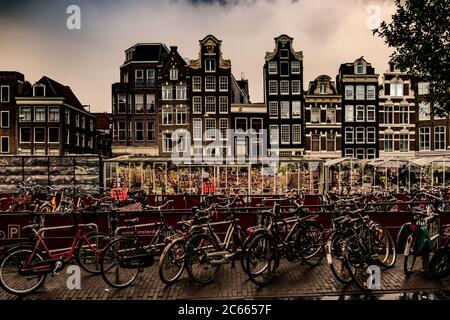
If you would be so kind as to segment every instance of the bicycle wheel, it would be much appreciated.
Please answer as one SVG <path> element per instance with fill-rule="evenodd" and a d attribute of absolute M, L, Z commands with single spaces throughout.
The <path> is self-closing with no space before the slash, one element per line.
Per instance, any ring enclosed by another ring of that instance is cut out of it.
<path fill-rule="evenodd" d="M 184 265 L 185 251 L 186 241 L 183 239 L 177 239 L 167 245 L 164 250 L 160 258 L 159 263 L 159 274 L 161 281 L 168 285 L 172 284 L 178 280 L 183 273 L 185 264 Z"/>
<path fill-rule="evenodd" d="M 411 241 L 410 245 L 407 244 L 404 253 L 404 265 L 403 267 L 405 275 L 410 276 L 413 272 L 415 263 L 417 258 L 415 254 L 416 241 L 416 237 L 414 237 Z"/>
<path fill-rule="evenodd" d="M 345 261 L 352 277 L 359 288 L 364 291 L 370 291 L 373 287 L 372 288 L 373 281 L 371 277 L 369 277 L 368 268 L 370 264 L 368 259 L 366 259 L 364 254 L 358 243 L 358 240 L 354 239 L 352 241 L 346 242 L 344 250 Z"/>
<path fill-rule="evenodd" d="M 448 248 L 444 247 L 440 248 L 432 258 L 429 264 L 429 271 L 432 277 L 439 279 L 441 279 L 447 277 L 450 273 L 450 252 Z"/>
<path fill-rule="evenodd" d="M 332 234 L 328 241 L 326 246 L 327 250 L 326 257 L 327 255 L 327 261 L 333 274 L 338 281 L 344 284 L 349 284 L 353 280 L 352 275 L 345 261 L 345 257 L 343 251 L 342 235 L 336 234 Z"/>
<path fill-rule="evenodd" d="M 389 268 L 394 266 L 396 261 L 396 246 L 394 241 L 390 233 L 383 225 L 377 225 L 373 227 L 374 250 L 377 255 L 379 262 L 385 267 Z"/>
<path fill-rule="evenodd" d="M 220 251 L 219 244 L 207 234 L 198 234 L 190 239 L 187 244 L 186 248 L 185 263 L 185 267 L 191 279 L 196 282 L 202 284 L 206 284 L 212 282 L 216 278 L 221 264 L 214 263 L 214 257 L 209 256 L 209 254 Z M 221 260 L 221 257 L 217 258 Z"/>
<path fill-rule="evenodd" d="M 42 285 L 46 278 L 46 273 L 31 275 L 20 274 L 20 271 L 25 271 L 24 264 L 33 264 L 42 262 L 44 259 L 41 254 L 37 253 L 37 252 L 33 254 L 35 248 L 31 246 L 21 246 L 17 247 L 14 247 L 6 252 L 3 256 L 3 258 L 0 262 L 0 286 L 6 291 L 14 295 L 24 295 L 32 292 Z"/>
<path fill-rule="evenodd" d="M 142 253 L 142 250 L 138 247 L 133 239 L 123 238 L 118 238 L 106 245 L 101 255 L 101 264 L 100 264 L 102 276 L 106 283 L 115 288 L 123 288 L 131 285 L 137 278 L 140 272 L 139 268 L 124 267 L 123 261 L 138 255 Z"/>
<path fill-rule="evenodd" d="M 100 268 L 101 262 L 101 255 L 102 251 L 105 247 L 111 240 L 110 236 L 106 233 L 91 232 L 86 235 L 86 238 L 81 238 L 77 246 L 75 254 L 75 258 L 79 265 L 86 271 L 93 274 L 100 274 L 101 272 Z"/>
<path fill-rule="evenodd" d="M 322 242 L 323 228 L 321 224 L 315 221 L 305 221 L 305 228 L 299 228 L 299 231 L 303 230 L 304 231 L 302 235 L 298 234 L 297 239 L 299 239 L 298 235 L 304 239 L 300 242 L 303 243 L 300 253 L 304 262 L 310 266 L 316 266 L 320 264 L 324 256 L 324 252 Z"/>
<path fill-rule="evenodd" d="M 273 278 L 279 262 L 278 250 L 275 242 L 269 234 L 265 233 L 261 233 L 256 235 L 247 247 L 246 267 L 248 276 L 252 282 L 259 286 L 267 285 Z"/>
<path fill-rule="evenodd" d="M 244 242 L 243 242 L 240 256 L 240 260 L 241 266 L 243 270 L 246 274 L 248 274 L 247 267 L 246 258 L 247 260 L 247 250 L 248 246 L 257 234 L 261 233 L 265 230 L 261 229 L 259 230 L 255 230 L 253 234 L 252 235 L 247 237 Z"/>

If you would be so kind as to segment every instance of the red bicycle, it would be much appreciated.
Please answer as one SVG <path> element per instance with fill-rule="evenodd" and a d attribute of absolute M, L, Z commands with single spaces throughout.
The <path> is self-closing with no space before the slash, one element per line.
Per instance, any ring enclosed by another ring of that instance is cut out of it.
<path fill-rule="evenodd" d="M 35 223 L 22 228 L 25 230 L 29 230 L 33 233 L 35 245 L 21 245 L 15 246 L 2 255 L 0 262 L 0 286 L 6 291 L 15 295 L 22 295 L 30 293 L 39 288 L 44 282 L 48 274 L 53 276 L 64 268 L 66 264 L 74 260 L 86 271 L 93 274 L 100 274 L 100 255 L 105 245 L 110 242 L 110 236 L 106 233 L 97 232 L 97 227 L 94 223 L 80 224 L 76 223 L 72 225 L 53 227 L 48 227 L 39 229 L 39 224 Z M 45 237 L 43 233 L 54 230 L 62 230 L 65 229 L 75 229 L 76 233 L 69 248 L 50 250 Z"/>

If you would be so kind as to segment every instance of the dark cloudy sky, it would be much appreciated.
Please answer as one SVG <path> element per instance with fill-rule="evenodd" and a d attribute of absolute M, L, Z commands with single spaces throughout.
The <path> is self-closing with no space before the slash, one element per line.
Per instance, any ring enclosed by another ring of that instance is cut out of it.
<path fill-rule="evenodd" d="M 266 51 L 272 51 L 274 46 L 273 38 L 283 33 L 294 37 L 294 48 L 304 52 L 304 76 L 305 86 L 319 74 L 328 74 L 334 78 L 341 63 L 350 62 L 363 56 L 376 67 L 376 71 L 381 74 L 387 69 L 387 61 L 392 51 L 378 38 L 374 37 L 368 25 L 373 19 L 373 5 L 378 6 L 382 20 L 389 19 L 394 11 L 393 0 L 169 0 L 165 1 L 149 0 L 39 0 L 0 0 L 0 70 L 16 70 L 24 73 L 28 81 L 35 82 L 44 74 L 71 87 L 83 103 L 91 105 L 92 111 L 111 111 L 111 84 L 119 79 L 119 67 L 125 59 L 124 50 L 138 42 L 164 42 L 167 46 L 177 45 L 182 56 L 192 59 L 198 57 L 198 41 L 208 34 L 213 34 L 222 40 L 223 58 L 232 60 L 232 70 L 237 79 L 243 74 L 249 79 L 251 99 L 255 102 L 263 101 L 262 68 Z M 72 4 L 81 6 L 81 30 L 67 30 L 66 25 L 66 8 Z"/>

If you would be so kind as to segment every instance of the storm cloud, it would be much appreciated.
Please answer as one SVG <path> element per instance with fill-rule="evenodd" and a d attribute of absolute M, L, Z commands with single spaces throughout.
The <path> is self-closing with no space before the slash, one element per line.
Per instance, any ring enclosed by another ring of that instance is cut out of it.
<path fill-rule="evenodd" d="M 274 50 L 274 37 L 284 33 L 293 37 L 295 49 L 304 53 L 304 76 L 305 86 L 318 75 L 327 74 L 334 78 L 341 63 L 350 62 L 363 56 L 376 67 L 376 71 L 381 74 L 387 69 L 387 62 L 392 51 L 380 39 L 373 36 L 369 26 L 374 16 L 374 5 L 382 20 L 389 19 L 395 9 L 392 0 L 297 0 L 180 0 L 158 1 L 154 0 L 114 1 L 63 0 L 59 1 L 42 0 L 37 5 L 35 1 L 18 1 L 2 0 L 0 6 L 0 70 L 16 70 L 24 73 L 28 81 L 35 82 L 44 74 L 70 86 L 79 97 L 83 104 L 90 104 L 93 111 L 110 111 L 111 84 L 119 79 L 119 67 L 125 60 L 124 50 L 139 42 L 162 42 L 169 46 L 177 45 L 181 54 L 186 58 L 195 59 L 198 55 L 198 41 L 208 34 L 213 34 L 223 41 L 222 46 L 224 58 L 231 59 L 233 72 L 237 79 L 242 75 L 249 79 L 251 100 L 255 102 L 263 101 L 262 70 L 265 52 Z M 66 25 L 66 8 L 73 3 L 81 7 L 81 30 L 67 30 Z"/>

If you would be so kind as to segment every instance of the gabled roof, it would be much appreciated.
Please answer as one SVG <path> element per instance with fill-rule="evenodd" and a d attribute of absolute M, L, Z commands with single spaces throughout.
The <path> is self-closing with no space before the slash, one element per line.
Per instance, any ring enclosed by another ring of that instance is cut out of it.
<path fill-rule="evenodd" d="M 46 86 L 45 93 L 45 97 L 63 98 L 65 103 L 71 106 L 79 109 L 85 111 L 84 107 L 73 92 L 69 86 L 66 86 L 44 75 L 40 80 L 35 83 L 38 84 L 42 84 Z M 33 97 L 33 88 L 31 88 L 23 95 L 26 97 Z"/>
<path fill-rule="evenodd" d="M 133 53 L 131 61 L 162 61 L 169 52 L 169 50 L 165 44 L 159 43 L 138 43 L 124 51 L 127 52 L 132 51 Z M 125 61 L 128 62 L 130 61 Z"/>
<path fill-rule="evenodd" d="M 180 67 L 183 71 L 186 71 L 187 65 L 187 64 L 186 60 L 181 57 L 176 46 L 172 46 L 170 47 L 170 51 L 166 56 L 162 64 L 163 66 L 162 70 L 165 72 L 168 70 L 173 63 L 171 58 L 173 57 L 175 60 L 176 66 Z"/>

